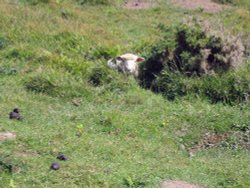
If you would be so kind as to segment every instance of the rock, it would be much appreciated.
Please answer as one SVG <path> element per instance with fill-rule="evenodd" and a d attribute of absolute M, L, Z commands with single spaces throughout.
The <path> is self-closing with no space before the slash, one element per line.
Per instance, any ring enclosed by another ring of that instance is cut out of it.
<path fill-rule="evenodd" d="M 63 154 L 59 154 L 57 157 L 57 159 L 65 161 L 69 159 Z"/>
<path fill-rule="evenodd" d="M 58 163 L 52 163 L 50 167 L 51 170 L 59 170 L 60 166 Z"/>
<path fill-rule="evenodd" d="M 9 119 L 12 119 L 21 120 L 22 118 L 20 114 L 20 109 L 18 108 L 14 108 L 12 112 L 9 113 Z"/>
<path fill-rule="evenodd" d="M 72 104 L 75 106 L 77 106 L 77 107 L 81 105 L 81 101 L 82 102 L 80 98 L 76 98 L 72 100 Z"/>
<path fill-rule="evenodd" d="M 20 109 L 19 108 L 15 108 L 14 107 L 13 112 L 18 113 L 20 113 Z"/>

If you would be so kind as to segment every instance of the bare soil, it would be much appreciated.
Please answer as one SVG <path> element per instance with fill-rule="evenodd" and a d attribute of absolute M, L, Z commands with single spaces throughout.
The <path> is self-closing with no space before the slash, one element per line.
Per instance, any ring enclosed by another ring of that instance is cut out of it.
<path fill-rule="evenodd" d="M 164 181 L 161 186 L 161 188 L 206 188 L 204 187 L 199 185 L 191 184 L 187 182 L 183 181 Z"/>
<path fill-rule="evenodd" d="M 224 134 L 212 133 L 206 133 L 203 137 L 199 142 L 199 143 L 188 149 L 189 155 L 191 156 L 195 153 L 201 150 L 206 149 L 212 148 L 217 146 L 221 144 L 221 142 L 222 142 L 228 138 L 229 134 L 225 133 Z"/>
<path fill-rule="evenodd" d="M 223 9 L 227 7 L 225 5 L 221 5 L 217 3 L 213 2 L 210 0 L 171 0 L 172 3 L 178 6 L 188 9 L 193 10 L 201 8 L 202 9 L 206 12 L 213 13 L 215 13 L 223 10 Z"/>
<path fill-rule="evenodd" d="M 16 134 L 11 132 L 0 132 L 0 141 L 10 140 L 11 139 L 15 139 L 16 138 Z"/>

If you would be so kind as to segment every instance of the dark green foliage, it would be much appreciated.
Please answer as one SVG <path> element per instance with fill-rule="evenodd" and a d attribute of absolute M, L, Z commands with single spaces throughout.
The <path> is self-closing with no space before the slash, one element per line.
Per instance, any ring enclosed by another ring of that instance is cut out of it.
<path fill-rule="evenodd" d="M 134 83 L 126 77 L 121 75 L 114 71 L 101 64 L 97 64 L 97 66 L 93 67 L 88 75 L 88 83 L 89 83 L 93 86 L 99 88 L 104 92 L 109 91 L 118 92 L 116 93 L 121 93 L 132 87 Z"/>
<path fill-rule="evenodd" d="M 205 96 L 207 96 L 212 103 L 222 102 L 230 104 L 237 104 L 242 102 L 247 101 L 250 94 L 250 80 L 244 75 L 237 75 L 237 73 L 227 73 L 229 74 L 224 74 L 220 76 L 209 76 L 203 79 L 202 88 L 200 89 Z"/>
<path fill-rule="evenodd" d="M 234 69 L 241 65 L 243 60 L 242 56 L 244 47 L 240 41 L 234 37 L 222 38 L 222 37 L 206 33 L 199 23 L 192 24 L 181 24 L 170 28 L 160 25 L 159 29 L 163 32 L 163 36 L 161 40 L 144 50 L 144 53 L 147 58 L 146 62 L 141 67 L 140 81 L 142 86 L 147 88 L 151 88 L 153 91 L 161 93 L 170 100 L 174 100 L 178 96 L 183 96 L 187 94 L 192 94 L 206 96 L 212 103 L 221 102 L 231 104 L 236 104 L 248 100 L 248 96 L 250 92 L 250 82 L 249 77 L 245 76 L 244 73 L 229 71 L 230 69 Z M 248 68 L 245 74 L 249 73 Z"/>
<path fill-rule="evenodd" d="M 7 66 L 1 66 L 0 69 L 0 75 L 15 75 L 17 72 L 18 71 L 14 68 Z"/>
<path fill-rule="evenodd" d="M 102 68 L 95 68 L 92 70 L 90 75 L 89 76 L 89 83 L 90 83 L 94 86 L 100 86 L 104 84 L 104 83 L 108 83 L 111 82 L 112 77 L 110 76 L 109 75 L 108 71 L 101 67 Z"/>
<path fill-rule="evenodd" d="M 152 90 L 156 92 L 163 93 L 163 95 L 167 97 L 167 99 L 172 100 L 173 100 L 178 96 L 183 96 L 187 94 L 186 87 L 183 82 L 183 78 L 184 79 L 183 75 L 172 73 L 168 71 L 162 71 L 155 81 L 153 82 L 152 86 Z"/>
<path fill-rule="evenodd" d="M 0 173 L 6 172 L 8 173 L 12 173 L 10 174 L 14 173 L 22 171 L 21 170 L 21 168 L 24 168 L 24 164 L 22 162 L 18 161 L 17 161 L 14 159 L 10 158 L 10 156 L 3 155 L 1 156 L 0 157 Z"/>

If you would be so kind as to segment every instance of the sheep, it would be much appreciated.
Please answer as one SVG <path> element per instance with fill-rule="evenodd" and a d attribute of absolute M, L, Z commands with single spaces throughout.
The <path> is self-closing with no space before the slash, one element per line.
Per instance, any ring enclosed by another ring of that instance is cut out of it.
<path fill-rule="evenodd" d="M 138 63 L 141 62 L 145 61 L 146 60 L 142 57 L 129 53 L 125 54 L 111 59 L 110 60 L 109 59 L 107 65 L 111 68 L 119 71 L 126 75 L 132 75 L 136 78 L 138 78 L 139 74 L 139 68 Z"/>

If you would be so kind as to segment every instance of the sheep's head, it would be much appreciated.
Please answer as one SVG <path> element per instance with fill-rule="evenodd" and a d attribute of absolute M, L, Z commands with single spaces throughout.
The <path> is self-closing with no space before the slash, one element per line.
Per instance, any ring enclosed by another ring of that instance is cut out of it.
<path fill-rule="evenodd" d="M 142 57 L 132 54 L 126 54 L 119 56 L 115 58 L 109 60 L 108 62 L 108 66 L 113 69 L 115 69 L 125 74 L 131 74 L 135 76 L 136 77 L 138 77 L 139 71 L 138 63 L 141 62 L 145 61 L 146 60 Z"/>

